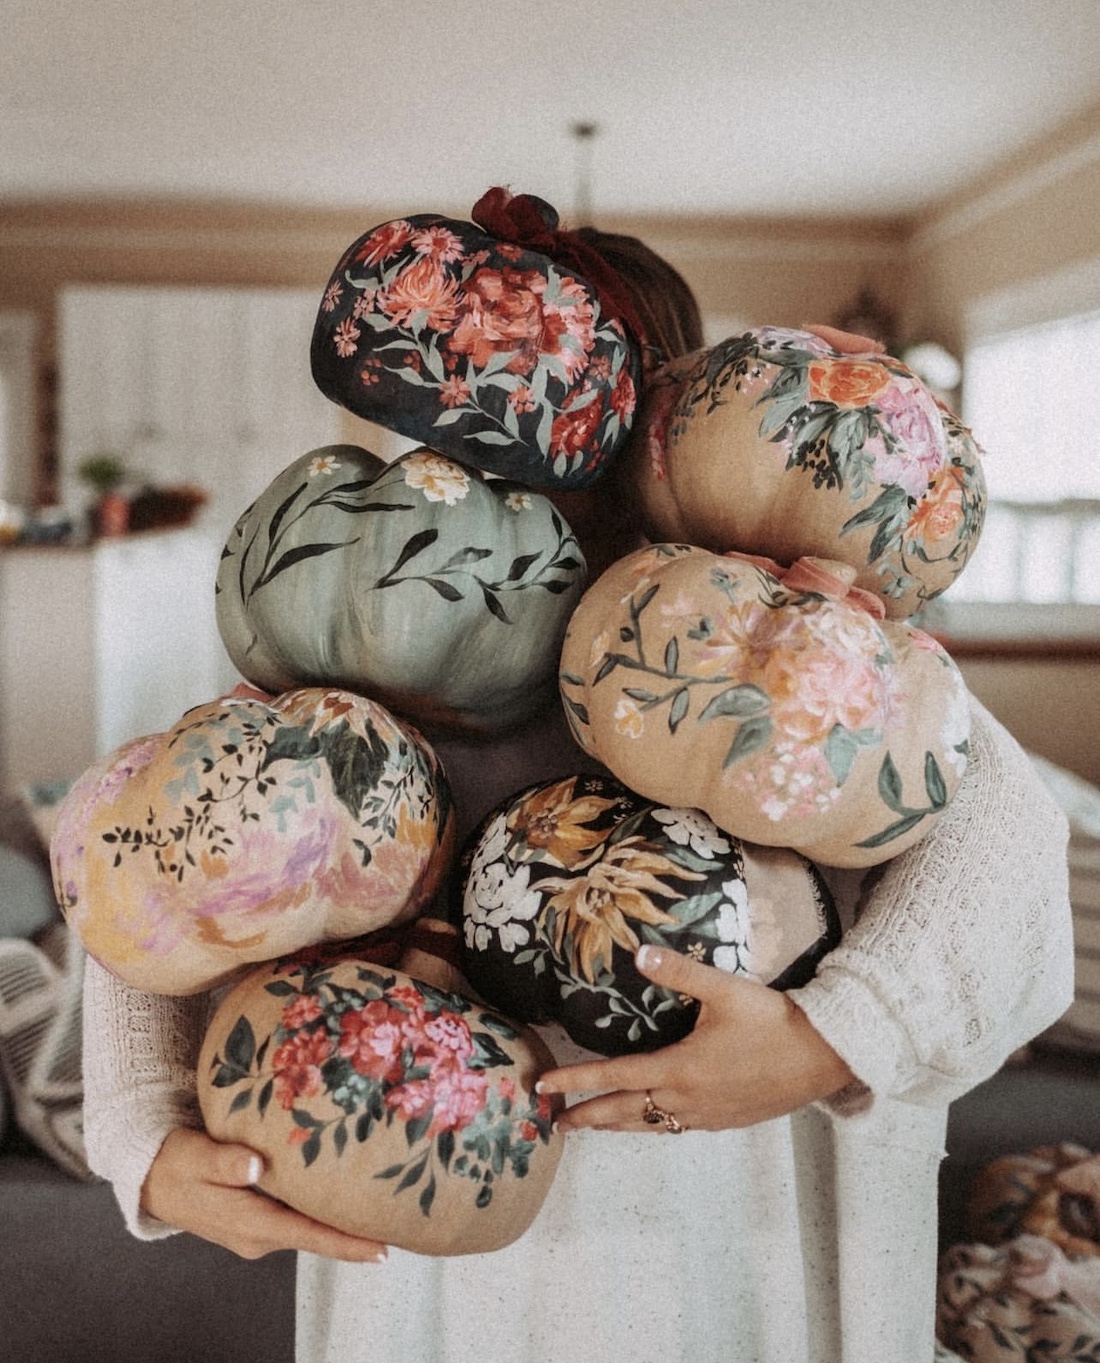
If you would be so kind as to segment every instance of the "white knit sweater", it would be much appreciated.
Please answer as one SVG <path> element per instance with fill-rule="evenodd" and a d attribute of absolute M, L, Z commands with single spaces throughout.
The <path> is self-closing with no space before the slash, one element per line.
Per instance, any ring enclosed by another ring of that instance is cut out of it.
<path fill-rule="evenodd" d="M 821 1360 L 826 1363 L 910 1363 L 931 1357 L 931 1313 L 935 1252 L 934 1179 L 948 1103 L 994 1072 L 1011 1052 L 1059 1017 L 1072 1000 L 1073 966 L 1063 818 L 1020 748 L 975 701 L 970 762 L 961 789 L 932 834 L 877 873 L 829 875 L 846 925 L 844 940 L 793 998 L 861 1081 L 826 1104 L 746 1132 L 692 1133 L 681 1142 L 583 1132 L 567 1141 L 568 1155 L 536 1227 L 500 1256 L 433 1262 L 396 1252 L 381 1272 L 304 1258 L 300 1274 L 299 1347 L 302 1358 L 447 1360 L 479 1347 L 482 1363 L 507 1363 L 562 1350 L 569 1330 L 535 1288 L 553 1261 L 556 1298 L 587 1291 L 585 1257 L 599 1241 L 599 1262 L 617 1266 L 613 1301 L 597 1293 L 581 1313 L 580 1356 L 603 1361 L 595 1340 L 627 1339 L 641 1317 L 649 1322 L 643 1341 L 655 1357 L 720 1358 L 714 1335 L 737 1331 L 741 1359 Z M 210 1000 L 156 998 L 126 987 L 92 963 L 87 971 L 85 1029 L 86 1139 L 91 1167 L 112 1181 L 130 1229 L 147 1239 L 172 1232 L 139 1211 L 140 1186 L 162 1139 L 175 1125 L 200 1125 L 194 1093 L 194 1067 Z M 653 1318 L 652 1282 L 630 1285 L 629 1256 L 657 1211 L 668 1250 L 696 1266 L 678 1290 L 693 1291 L 716 1275 L 687 1326 Z M 525 1321 L 522 1336 L 486 1355 L 477 1322 L 505 1303 Z M 531 778 L 531 743 L 519 765 L 494 774 L 505 789 L 479 791 L 485 805 Z M 437 1301 L 432 1311 L 410 1323 L 402 1305 L 427 1290 Z M 568 755 L 536 762 L 551 775 L 568 770 Z M 716 1185 L 732 1200 L 713 1225 Z M 727 1315 L 709 1318 L 715 1293 Z M 741 1297 L 726 1290 L 736 1270 Z M 559 1061 L 570 1058 L 552 1036 Z"/>

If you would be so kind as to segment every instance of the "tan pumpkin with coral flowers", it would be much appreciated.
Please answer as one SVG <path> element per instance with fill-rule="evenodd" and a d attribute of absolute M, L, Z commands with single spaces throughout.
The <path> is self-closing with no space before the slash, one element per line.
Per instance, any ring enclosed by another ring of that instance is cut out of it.
<path fill-rule="evenodd" d="M 654 378 L 626 464 L 626 480 L 650 540 L 685 542 L 714 550 L 762 554 L 788 566 L 803 555 L 845 562 L 856 570 L 855 583 L 881 597 L 890 618 L 905 618 L 951 585 L 975 549 L 984 519 L 986 495 L 979 450 L 971 434 L 902 363 L 886 355 L 842 353 L 814 333 L 762 327 L 670 363 Z"/>
<path fill-rule="evenodd" d="M 932 638 L 907 624 L 883 619 L 879 599 L 852 586 L 855 569 L 828 561 L 801 560 L 788 570 L 766 560 L 678 545 L 657 545 L 620 559 L 589 588 L 570 621 L 558 678 L 576 740 L 627 786 L 650 799 L 704 810 L 721 829 L 749 842 L 791 848 L 819 864 L 856 867 L 877 864 L 904 850 L 932 827 L 957 790 L 968 752 L 969 712 L 965 687 L 952 660 Z"/>
<path fill-rule="evenodd" d="M 263 1191 L 323 1223 L 425 1255 L 457 1255 L 495 1251 L 518 1238 L 538 1214 L 556 1172 L 563 1140 L 552 1131 L 553 1104 L 533 1091 L 538 1077 L 554 1060 L 537 1036 L 487 1007 L 360 958 L 312 954 L 256 968 L 226 996 L 209 1026 L 198 1064 L 198 1095 L 207 1130 L 216 1140 L 243 1143 L 264 1156 Z"/>

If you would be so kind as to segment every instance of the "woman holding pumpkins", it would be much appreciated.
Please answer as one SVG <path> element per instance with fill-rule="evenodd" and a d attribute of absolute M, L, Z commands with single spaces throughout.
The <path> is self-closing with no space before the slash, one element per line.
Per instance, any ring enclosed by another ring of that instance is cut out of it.
<path fill-rule="evenodd" d="M 694 1025 L 670 1045 L 595 1055 L 552 1023 L 538 1028 L 551 1053 L 536 1084 L 542 1112 L 553 1110 L 560 1160 L 540 1211 L 519 1237 L 493 1253 L 409 1253 L 295 1210 L 262 1191 L 270 1158 L 247 1143 L 208 1136 L 196 1100 L 196 1066 L 211 1007 L 207 993 L 150 993 L 89 960 L 86 1023 L 87 1146 L 94 1167 L 113 1181 L 130 1229 L 148 1239 L 185 1229 L 253 1258 L 281 1248 L 299 1249 L 297 1352 L 302 1360 L 525 1360 L 545 1356 L 849 1363 L 932 1360 L 937 1180 L 948 1106 L 1069 1006 L 1072 974 L 1062 819 L 1014 742 L 978 704 L 963 699 L 967 732 L 923 757 L 923 791 L 870 739 L 872 704 L 849 722 L 830 711 L 823 762 L 844 775 L 873 760 L 892 838 L 930 813 L 922 838 L 890 858 L 889 844 L 819 867 L 844 930 L 805 980 L 782 990 L 708 963 L 712 955 L 662 945 L 653 925 L 670 917 L 651 860 L 616 881 L 635 896 L 583 959 L 591 984 L 611 946 L 635 943 L 639 982 L 692 1005 Z M 703 551 L 747 550 L 752 592 L 710 565 L 704 577 L 780 633 L 776 611 L 829 593 L 783 586 L 784 545 L 728 543 L 723 521 L 754 495 L 751 471 L 723 483 L 710 464 L 707 493 L 656 469 L 692 423 L 745 397 L 769 447 L 790 436 L 787 467 L 826 491 L 843 481 L 838 452 L 872 449 L 876 480 L 849 519 L 859 558 L 834 595 L 869 594 L 900 620 L 938 556 L 899 527 L 904 451 L 878 365 L 896 388 L 910 380 L 868 340 L 820 328 L 794 334 L 766 328 L 706 353 L 694 299 L 678 275 L 639 243 L 597 232 L 562 233 L 541 201 L 490 191 L 469 224 L 425 216 L 385 224 L 349 247 L 323 297 L 314 344 L 314 373 L 326 394 L 459 464 L 515 481 L 515 504 L 545 494 L 554 505 L 559 570 L 569 529 L 588 561 L 590 585 L 612 563 L 631 578 L 614 593 L 633 613 L 566 644 L 579 661 L 561 683 L 562 700 L 534 684 L 507 685 L 489 647 L 476 665 L 500 688 L 490 713 L 477 712 L 477 686 L 415 686 L 373 670 L 357 685 L 421 729 L 446 779 L 460 844 L 484 821 L 509 798 L 534 784 L 572 780 L 594 811 L 631 728 L 661 716 L 662 732 L 705 721 L 741 724 L 727 766 L 767 751 L 773 769 L 781 708 L 775 669 L 708 691 L 726 642 L 679 588 L 637 589 L 654 562 L 620 569 L 646 533 Z M 266 693 L 302 686 L 358 688 L 349 669 L 303 676 L 280 670 L 278 640 L 238 614 L 273 565 L 246 513 L 230 541 L 218 586 L 224 638 L 241 673 Z M 453 597 L 458 563 L 490 564 L 490 543 L 448 546 L 441 521 L 389 554 L 385 571 L 358 569 L 359 595 L 384 601 L 415 568 L 433 601 Z M 729 840 L 727 826 L 662 793 L 676 750 L 625 782 L 654 804 L 690 877 Z M 500 918 L 499 850 L 473 858 L 487 895 L 467 929 L 470 944 L 495 938 L 517 957 L 531 940 L 534 907 Z M 413 499 L 411 476 L 369 470 L 340 496 L 347 516 L 393 529 Z M 478 598 L 497 621 L 548 595 L 575 605 L 566 588 L 504 591 L 536 568 L 535 548 L 520 548 L 503 571 L 481 573 Z M 470 994 L 460 968 L 432 945 L 455 934 L 422 913 L 401 963 L 411 977 Z M 975 483 L 952 425 L 918 484 L 963 509 Z M 588 814 L 547 824 L 547 794 L 523 827 L 572 840 L 562 864 L 581 865 L 594 846 Z M 264 533 L 273 539 L 324 480 L 303 467 L 276 497 Z M 580 680 L 590 661 L 602 688 L 626 676 L 605 736 Z M 571 912 L 570 943 L 594 913 L 560 874 L 546 883 Z M 649 643 L 662 600 L 678 645 Z M 847 364 L 849 384 L 880 384 L 880 403 L 836 386 Z M 902 404 L 909 427 L 934 418 L 923 398 Z M 887 680 L 879 706 L 886 724 L 904 698 Z M 466 667 L 459 638 L 446 644 L 457 672 Z M 322 560 L 316 536 L 295 561 Z M 308 1038 L 301 993 L 294 1036 Z M 229 1043 L 216 1056 L 229 1084 Z M 371 629 L 362 613 L 341 630 Z M 854 676 L 828 661 L 825 676 Z"/>

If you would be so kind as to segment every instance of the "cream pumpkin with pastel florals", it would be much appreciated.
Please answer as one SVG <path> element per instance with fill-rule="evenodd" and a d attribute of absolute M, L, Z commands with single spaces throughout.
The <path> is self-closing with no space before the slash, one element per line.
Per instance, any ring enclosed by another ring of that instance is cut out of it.
<path fill-rule="evenodd" d="M 83 774 L 61 805 L 51 849 L 55 887 L 67 920 L 92 956 L 123 981 L 151 993 L 184 995 L 209 989 L 238 975 L 247 966 L 311 944 L 378 933 L 414 918 L 434 894 L 450 860 L 454 821 L 450 789 L 433 751 L 416 731 L 364 697 L 332 688 L 300 689 L 274 698 L 244 689 L 190 711 L 171 728 L 124 745 Z"/>
<path fill-rule="evenodd" d="M 826 561 L 804 560 L 785 570 L 771 561 L 677 545 L 657 545 L 619 560 L 591 586 L 571 619 L 558 678 L 570 724 L 580 745 L 632 789 L 655 801 L 702 808 L 720 828 L 750 842 L 792 848 L 819 864 L 856 867 L 876 864 L 901 852 L 929 831 L 954 795 L 966 765 L 969 709 L 961 674 L 933 638 L 903 622 L 884 620 L 879 599 L 852 586 L 855 569 Z"/>

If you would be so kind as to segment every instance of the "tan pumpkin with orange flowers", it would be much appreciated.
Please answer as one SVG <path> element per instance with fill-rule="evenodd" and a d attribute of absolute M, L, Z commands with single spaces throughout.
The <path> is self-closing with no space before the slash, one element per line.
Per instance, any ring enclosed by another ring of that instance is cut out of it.
<path fill-rule="evenodd" d="M 815 333 L 762 327 L 670 363 L 653 380 L 625 469 L 645 532 L 651 540 L 685 542 L 714 550 L 763 554 L 786 566 L 805 555 L 845 562 L 856 570 L 855 584 L 881 597 L 890 618 L 905 618 L 950 586 L 969 560 L 981 531 L 987 498 L 979 451 L 972 435 L 903 364 L 887 355 L 855 355 L 834 350 Z"/>

